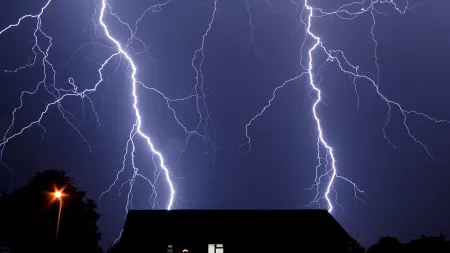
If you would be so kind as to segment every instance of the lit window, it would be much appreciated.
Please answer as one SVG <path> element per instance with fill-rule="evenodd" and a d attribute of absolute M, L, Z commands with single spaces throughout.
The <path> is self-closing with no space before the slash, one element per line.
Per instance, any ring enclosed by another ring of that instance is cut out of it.
<path fill-rule="evenodd" d="M 224 253 L 223 244 L 216 244 L 216 248 L 215 253 Z"/>
<path fill-rule="evenodd" d="M 168 248 L 171 249 L 174 247 L 172 245 L 168 245 Z"/>
<path fill-rule="evenodd" d="M 208 244 L 208 253 L 215 253 L 215 245 L 213 244 Z"/>
<path fill-rule="evenodd" d="M 224 253 L 224 251 L 223 244 L 208 244 L 208 253 Z"/>
<path fill-rule="evenodd" d="M 167 253 L 173 253 L 173 245 L 168 245 Z"/>

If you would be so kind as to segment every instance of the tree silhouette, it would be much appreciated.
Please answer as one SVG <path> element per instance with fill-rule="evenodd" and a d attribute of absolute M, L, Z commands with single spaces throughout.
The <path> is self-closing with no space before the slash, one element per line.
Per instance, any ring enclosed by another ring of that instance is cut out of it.
<path fill-rule="evenodd" d="M 365 253 L 366 251 L 366 249 L 356 240 L 352 238 L 351 238 L 349 242 L 348 252 L 351 253 Z"/>
<path fill-rule="evenodd" d="M 377 243 L 369 248 L 367 251 L 369 253 L 403 253 L 403 249 L 402 245 L 397 238 L 393 237 L 381 237 Z"/>
<path fill-rule="evenodd" d="M 8 195 L 3 196 L 0 202 L 0 247 L 10 248 L 14 253 L 29 252 L 56 252 L 73 253 L 77 252 L 98 253 L 102 251 L 98 244 L 100 237 L 96 223 L 100 216 L 95 210 L 96 206 L 93 200 L 85 200 L 85 192 L 79 190 L 73 185 L 74 179 L 67 176 L 63 171 L 47 170 L 36 175 L 27 185 Z M 56 238 L 56 231 L 59 207 L 59 201 L 55 199 L 52 193 L 56 189 L 63 189 L 64 195 L 62 199 L 61 213 L 59 230 Z"/>
<path fill-rule="evenodd" d="M 448 242 L 447 243 L 443 234 L 439 235 L 441 236 L 435 237 L 427 237 L 423 235 L 422 235 L 420 239 L 416 239 L 409 242 L 409 243 L 405 244 L 405 251 L 409 253 L 446 253 L 450 252 L 450 248 Z"/>
<path fill-rule="evenodd" d="M 368 249 L 367 253 L 405 253 L 450 253 L 450 241 L 446 241 L 446 240 L 443 234 L 436 237 L 430 236 L 428 237 L 423 235 L 418 239 L 411 240 L 410 242 L 403 244 L 400 243 L 397 238 L 393 237 L 381 237 L 379 241 Z"/>

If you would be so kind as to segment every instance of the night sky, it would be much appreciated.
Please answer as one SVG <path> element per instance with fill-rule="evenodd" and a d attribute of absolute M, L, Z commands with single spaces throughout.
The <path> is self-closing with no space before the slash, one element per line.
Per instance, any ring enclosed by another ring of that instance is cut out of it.
<path fill-rule="evenodd" d="M 210 121 L 206 121 L 206 108 L 200 108 L 204 118 L 198 132 L 210 135 L 209 141 L 192 134 L 184 152 L 187 136 L 160 94 L 139 85 L 137 91 L 144 130 L 164 157 L 176 190 L 173 209 L 301 209 L 314 198 L 315 192 L 307 190 L 314 181 L 317 158 L 317 128 L 311 109 L 317 97 L 306 75 L 280 88 L 270 106 L 249 128 L 252 148 L 246 153 L 248 146 L 238 147 L 247 141 L 244 127 L 269 101 L 275 88 L 304 71 L 299 63 L 308 64 L 307 50 L 314 44 L 310 37 L 300 53 L 306 29 L 299 20 L 308 16 L 307 10 L 301 13 L 304 2 L 283 0 L 264 1 L 248 0 L 254 31 L 249 23 L 249 14 L 245 0 L 226 1 L 218 0 L 214 21 L 204 43 L 203 81 Z M 385 132 L 395 149 L 382 134 L 389 109 L 368 81 L 356 80 L 356 90 L 351 78 L 340 71 L 336 61 L 325 63 L 326 55 L 319 49 L 313 54 L 315 81 L 322 92 L 323 101 L 317 107 L 326 140 L 333 148 L 339 174 L 355 182 L 367 195 L 359 195 L 365 202 L 355 199 L 353 186 L 343 180 L 336 180 L 334 186 L 344 211 L 334 202 L 333 215 L 350 234 L 367 247 L 381 236 L 390 235 L 406 241 L 424 234 L 435 235 L 441 231 L 450 237 L 450 159 L 447 154 L 450 143 L 450 123 L 436 123 L 418 115 L 408 114 L 407 123 L 412 134 L 427 147 L 434 160 L 422 146 L 409 137 L 400 111 L 393 107 L 391 120 Z M 12 190 L 17 189 L 37 172 L 46 169 L 62 169 L 77 179 L 77 187 L 87 191 L 89 197 L 98 200 L 101 193 L 108 189 L 121 168 L 129 135 L 135 120 L 131 90 L 130 67 L 125 58 L 115 57 L 103 69 L 105 79 L 88 98 L 70 97 L 62 102 L 66 117 L 79 131 L 70 126 L 55 106 L 51 107 L 41 121 L 41 126 L 35 125 L 7 143 L 2 159 L 14 172 Z M 401 104 L 405 110 L 415 110 L 437 119 L 449 119 L 450 45 L 449 1 L 428 0 L 402 15 L 389 4 L 376 4 L 374 33 L 378 44 L 379 88 L 386 97 Z M 149 11 L 140 22 L 136 35 L 147 47 L 135 40 L 127 48 L 138 69 L 137 78 L 147 86 L 157 89 L 170 98 L 186 97 L 195 93 L 196 75 L 192 62 L 195 50 L 199 49 L 213 12 L 214 0 L 172 1 L 157 11 Z M 42 30 L 53 39 L 47 60 L 52 63 L 56 72 L 56 89 L 71 89 L 69 78 L 74 79 L 79 91 L 93 87 L 98 82 L 100 65 L 116 50 L 98 23 L 98 9 L 94 0 L 53 0 L 42 16 Z M 343 20 L 335 15 L 312 19 L 312 29 L 328 49 L 339 49 L 362 72 L 374 79 L 377 72 L 374 55 L 374 43 L 371 37 L 372 15 L 368 12 L 352 20 Z M 0 72 L 0 130 L 2 138 L 11 123 L 13 109 L 20 105 L 20 93 L 26 90 L 32 91 L 47 73 L 47 85 L 51 85 L 52 71 L 41 64 L 43 57 L 39 52 L 34 66 L 12 73 Z M 129 158 L 116 185 L 99 202 L 102 217 L 99 223 L 102 234 L 102 245 L 107 246 L 118 236 L 125 218 L 126 199 L 130 184 L 121 185 L 134 174 Z M 0 69 L 13 70 L 32 61 L 36 19 L 30 18 L 0 35 Z M 6 137 L 10 136 L 37 119 L 47 104 L 56 100 L 41 86 L 35 95 L 24 96 L 24 107 L 17 112 L 14 126 Z M 160 174 L 156 188 L 158 193 L 157 202 L 148 202 L 153 190 L 145 180 L 137 178 L 133 189 L 132 209 L 165 208 L 170 194 L 164 175 Z M 37 14 L 47 1 L 3 0 L 0 4 L 0 31 L 26 14 Z M 109 0 L 113 12 L 134 28 L 135 21 L 155 2 L 143 0 Z M 135 164 L 140 173 L 153 179 L 155 169 L 151 153 L 142 138 L 135 137 Z M 189 129 L 195 129 L 199 120 L 194 99 L 170 104 L 181 123 Z M 128 28 L 107 12 L 104 18 L 113 36 L 125 44 L 129 36 Z M 310 0 L 310 5 L 330 12 L 351 1 Z M 0 169 L 0 191 L 7 192 L 10 185 L 10 171 L 3 165 Z M 40 47 L 45 49 L 50 41 L 40 34 L 38 38 Z M 397 0 L 397 7 L 403 9 L 408 0 Z M 314 208 L 327 208 L 326 202 L 322 200 Z M 193 65 L 199 66 L 201 52 Z M 330 195 L 335 202 L 336 193 Z M 411 6 L 419 2 L 409 1 Z"/>

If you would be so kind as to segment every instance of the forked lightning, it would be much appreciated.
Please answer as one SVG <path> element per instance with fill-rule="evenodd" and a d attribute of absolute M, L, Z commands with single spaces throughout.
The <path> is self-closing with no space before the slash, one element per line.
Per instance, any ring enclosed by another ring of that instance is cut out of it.
<path fill-rule="evenodd" d="M 277 91 L 288 83 L 295 81 L 301 77 L 307 76 L 307 82 L 316 96 L 312 108 L 312 113 L 316 123 L 317 141 L 317 155 L 318 163 L 316 167 L 314 184 L 308 189 L 316 191 L 313 200 L 305 207 L 310 207 L 314 205 L 320 205 L 320 200 L 325 200 L 329 212 L 333 212 L 334 204 L 342 207 L 337 201 L 337 193 L 334 187 L 335 180 L 342 180 L 350 184 L 354 190 L 355 197 L 363 202 L 365 193 L 353 181 L 339 174 L 333 147 L 326 139 L 324 135 L 325 130 L 317 110 L 322 101 L 322 91 L 316 83 L 315 77 L 322 66 L 328 62 L 335 62 L 343 73 L 351 77 L 356 88 L 357 81 L 365 81 L 372 85 L 377 94 L 387 106 L 387 118 L 382 130 L 384 137 L 392 146 L 397 147 L 388 137 L 385 130 L 389 123 L 393 110 L 397 110 L 401 113 L 405 130 L 411 139 L 422 147 L 429 157 L 435 160 L 439 160 L 433 156 L 427 146 L 413 134 L 408 124 L 408 115 L 415 115 L 436 123 L 450 123 L 448 120 L 437 119 L 412 109 L 406 109 L 398 102 L 391 100 L 384 95 L 379 87 L 380 68 L 377 55 L 378 43 L 375 36 L 376 14 L 384 14 L 376 9 L 382 4 L 391 5 L 398 14 L 404 14 L 411 9 L 417 7 L 420 3 L 413 5 L 408 4 L 402 8 L 392 0 L 366 0 L 356 1 L 343 5 L 332 11 L 326 11 L 322 8 L 314 6 L 314 0 L 306 0 L 302 3 L 292 0 L 291 2 L 298 8 L 303 7 L 300 16 L 300 22 L 304 25 L 305 37 L 301 47 L 301 58 L 307 57 L 307 64 L 302 64 L 302 58 L 300 64 L 304 72 L 297 76 L 286 81 L 281 85 L 275 88 L 267 105 L 246 124 L 246 135 L 247 141 L 242 145 L 247 147 L 247 153 L 251 148 L 251 139 L 249 133 L 249 129 L 252 123 L 263 114 L 275 98 Z M 348 60 L 342 50 L 331 49 L 327 48 L 324 41 L 312 31 L 315 19 L 333 16 L 341 19 L 352 20 L 362 15 L 372 15 L 372 24 L 368 31 L 374 43 L 374 64 L 376 68 L 376 78 L 372 78 Z M 327 57 L 326 62 L 318 62 L 313 54 L 320 52 L 325 53 Z M 307 40 L 313 40 L 312 45 L 307 48 Z"/>

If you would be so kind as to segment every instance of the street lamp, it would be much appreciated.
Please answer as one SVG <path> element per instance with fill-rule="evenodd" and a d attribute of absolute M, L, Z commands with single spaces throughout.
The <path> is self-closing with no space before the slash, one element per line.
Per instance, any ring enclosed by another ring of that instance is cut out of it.
<path fill-rule="evenodd" d="M 58 199 L 59 199 L 63 196 L 62 195 L 61 191 L 58 191 L 54 192 L 54 197 Z"/>
<path fill-rule="evenodd" d="M 54 252 L 56 252 L 57 240 L 59 229 L 62 206 L 62 202 L 63 203 L 62 199 L 65 195 L 63 194 L 62 190 L 55 189 L 54 193 L 53 191 L 54 200 L 58 200 L 59 202 L 59 207 L 57 223 L 55 239 L 54 250 Z"/>

